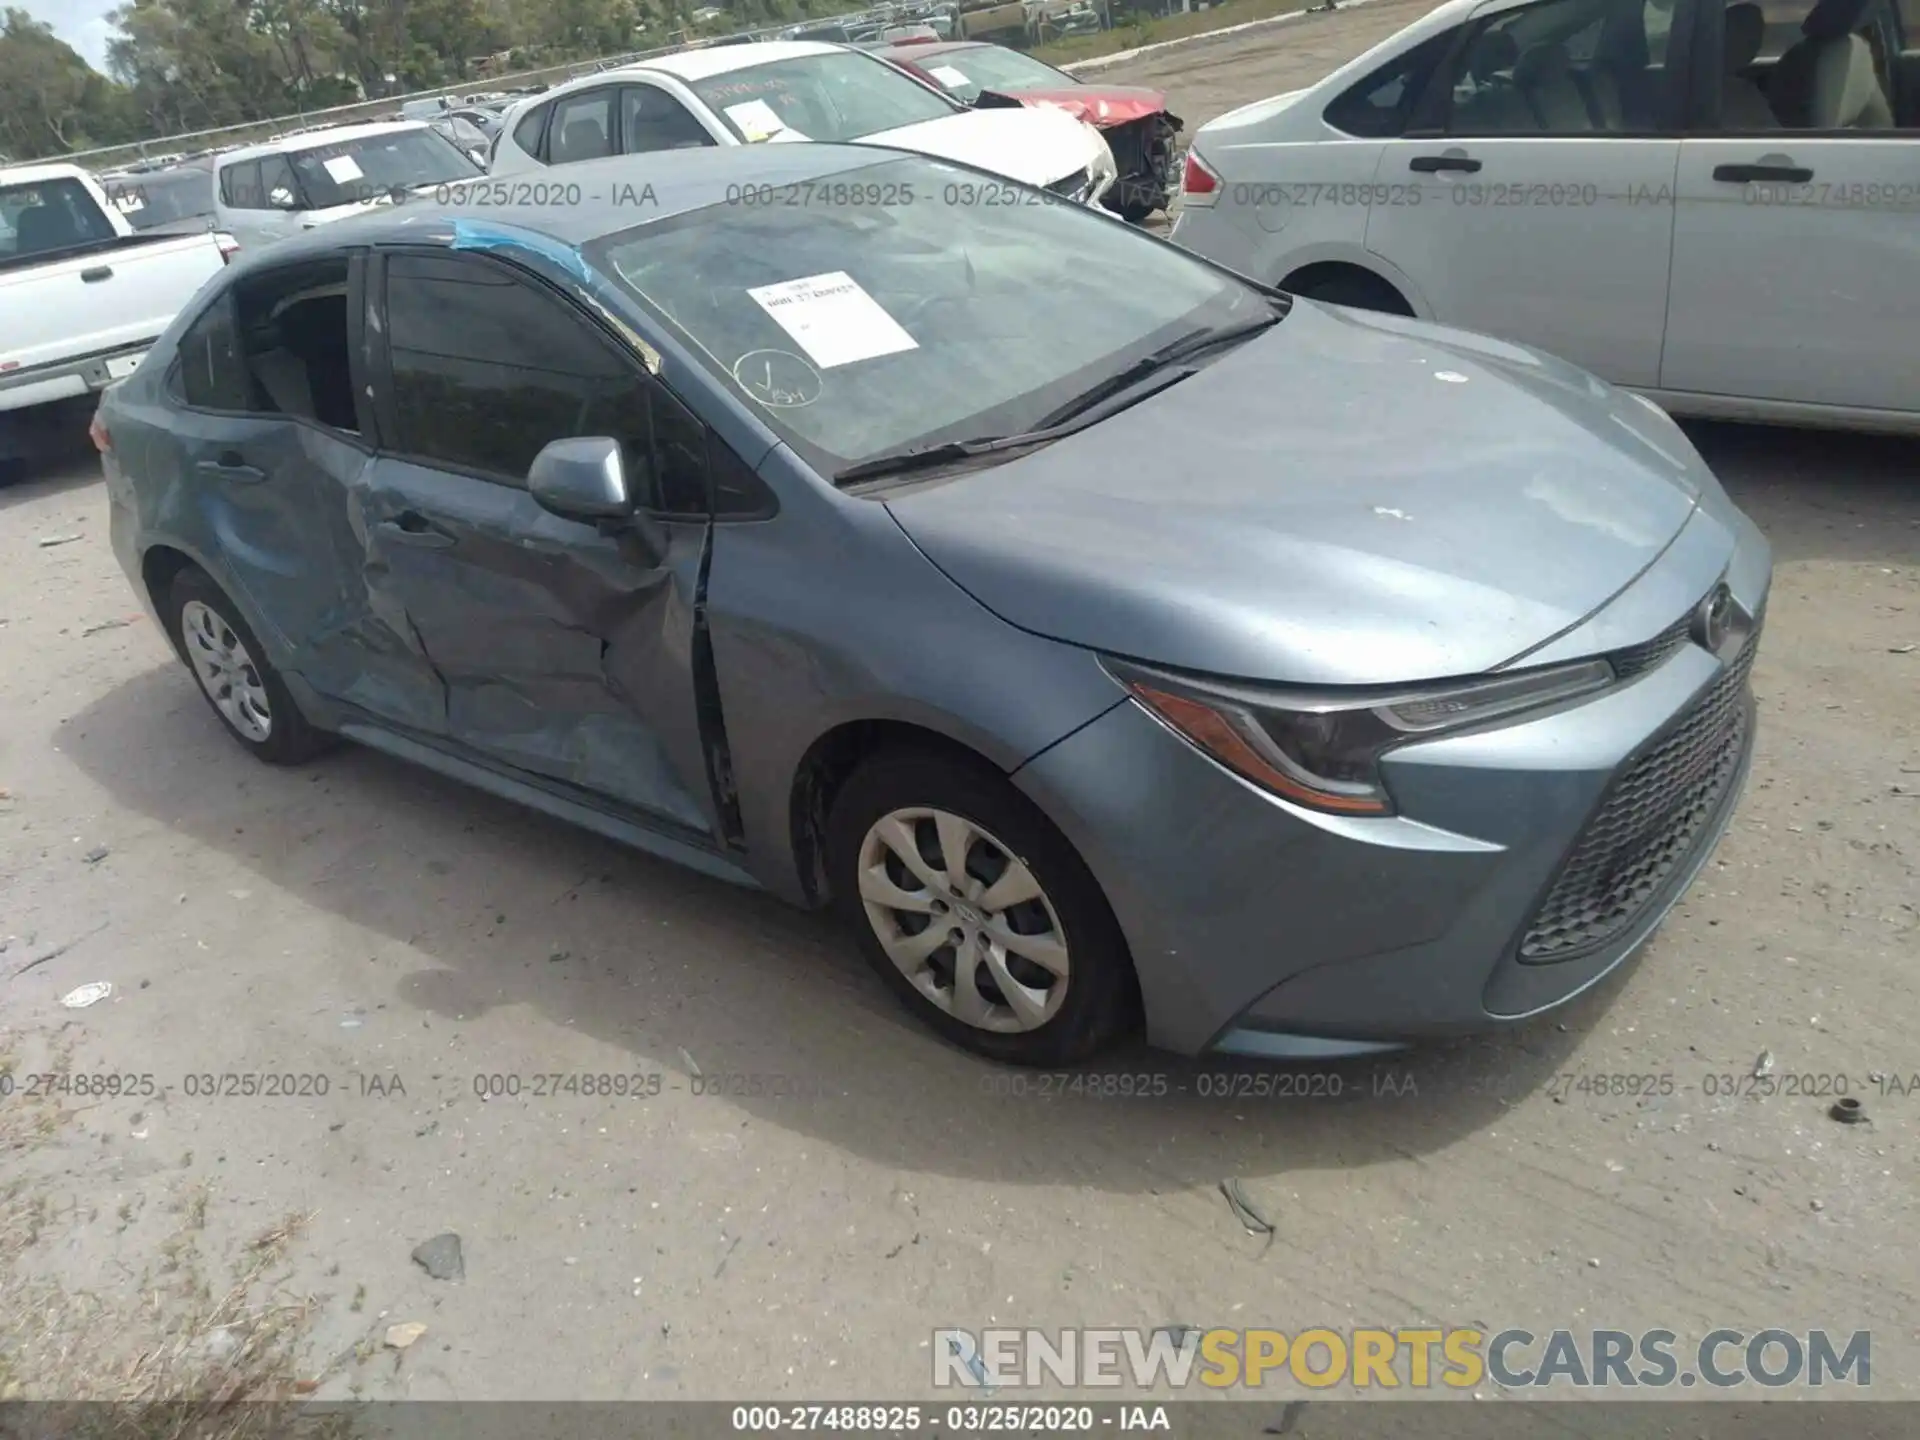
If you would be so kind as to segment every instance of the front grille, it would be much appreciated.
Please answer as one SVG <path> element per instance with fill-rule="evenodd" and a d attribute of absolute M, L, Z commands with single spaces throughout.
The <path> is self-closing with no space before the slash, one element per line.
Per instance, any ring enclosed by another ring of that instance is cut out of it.
<path fill-rule="evenodd" d="M 1623 680 L 1653 669 L 1689 642 L 1692 619 L 1691 612 L 1650 640 L 1612 652 L 1606 657 L 1612 664 L 1617 676 Z"/>
<path fill-rule="evenodd" d="M 1746 699 L 1748 680 L 1759 637 L 1757 626 L 1738 656 L 1674 730 L 1621 774 L 1576 846 L 1520 943 L 1520 961 L 1537 964 L 1569 960 L 1602 946 L 1626 929 L 1683 869 L 1703 839 L 1740 766 L 1751 721 Z"/>
<path fill-rule="evenodd" d="M 1045 187 L 1051 192 L 1069 199 L 1077 200 L 1084 194 L 1090 183 L 1090 174 L 1089 169 L 1083 168 Z"/>

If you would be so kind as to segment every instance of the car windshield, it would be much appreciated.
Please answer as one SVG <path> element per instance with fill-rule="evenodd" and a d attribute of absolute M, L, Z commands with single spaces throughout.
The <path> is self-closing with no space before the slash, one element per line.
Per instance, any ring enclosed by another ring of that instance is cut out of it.
<path fill-rule="evenodd" d="M 588 247 L 589 259 L 690 340 L 695 352 L 817 470 L 827 475 L 905 447 L 1029 431 L 1057 408 L 1172 341 L 1274 313 L 1268 296 L 1163 243 L 1069 203 L 992 203 L 1031 193 L 939 161 L 908 156 L 808 181 L 806 205 L 719 205 L 615 235 Z"/>
<path fill-rule="evenodd" d="M 0 263 L 24 256 L 72 248 L 115 238 L 114 227 L 81 182 L 68 177 L 0 187 Z"/>
<path fill-rule="evenodd" d="M 425 128 L 381 132 L 288 153 L 311 208 L 318 209 L 360 203 L 399 188 L 413 188 L 470 179 L 482 173 L 481 167 L 439 133 Z"/>
<path fill-rule="evenodd" d="M 752 143 L 783 134 L 788 138 L 840 142 L 950 116 L 956 108 L 920 83 L 879 59 L 859 52 L 839 51 L 784 60 L 724 73 L 693 84 L 693 90 L 741 140 Z"/>
<path fill-rule="evenodd" d="M 210 217 L 216 212 L 212 171 L 208 170 L 191 170 L 173 174 L 153 174 L 117 179 L 103 184 L 109 200 L 135 231 L 143 231 L 167 224 L 202 217 Z"/>
<path fill-rule="evenodd" d="M 921 57 L 903 56 L 934 78 L 948 93 L 969 104 L 983 91 L 1018 92 L 1023 90 L 1067 88 L 1077 83 L 1073 78 L 1019 52 L 996 46 L 979 46 Z"/>

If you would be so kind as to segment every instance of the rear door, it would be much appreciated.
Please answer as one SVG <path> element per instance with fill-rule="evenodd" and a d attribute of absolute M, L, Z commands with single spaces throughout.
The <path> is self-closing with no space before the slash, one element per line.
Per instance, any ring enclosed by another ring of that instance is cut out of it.
<path fill-rule="evenodd" d="M 291 670 L 323 693 L 416 729 L 439 731 L 443 709 L 438 681 L 405 634 L 371 614 L 342 502 L 361 482 L 372 457 L 372 423 L 356 354 L 353 300 L 363 287 L 361 260 L 342 254 L 260 272 L 223 292 L 188 328 L 167 385 L 175 411 L 159 442 L 173 450 L 171 469 L 183 477 L 197 521 L 212 529 L 227 575 L 264 638 Z"/>
<path fill-rule="evenodd" d="M 1920 129 L 1910 108 L 1903 128 L 1804 129 L 1778 123 L 1799 113 L 1783 96 L 1754 93 L 1754 81 L 1737 75 L 1715 77 L 1680 147 L 1674 253 L 1661 388 L 1675 392 L 1900 411 L 1920 411 L 1920 307 L 1913 280 L 1920 272 Z M 1814 0 L 1769 7 L 1759 62 L 1747 71 L 1770 90 L 1780 87 L 1771 62 L 1796 40 Z M 1895 89 L 1897 69 L 1866 58 L 1856 84 Z M 1719 10 L 1703 18 L 1701 46 L 1723 47 L 1724 15 Z M 1898 47 L 1860 43 L 1863 58 Z M 1882 34 L 1898 31 L 1886 10 Z"/>
<path fill-rule="evenodd" d="M 703 428 L 586 314 L 534 276 L 492 258 L 398 249 L 383 256 L 374 327 L 384 337 L 374 378 L 386 450 L 372 467 L 359 518 L 368 586 L 385 609 L 404 614 L 446 690 L 448 733 L 456 743 L 498 764 L 604 797 L 696 842 L 710 843 L 717 827 L 695 702 L 692 663 L 695 602 L 708 529 Z M 528 494 L 525 477 L 537 453 L 554 439 L 611 435 L 659 479 L 645 524 L 606 529 L 549 515 Z"/>
<path fill-rule="evenodd" d="M 1679 146 L 1674 84 L 1680 37 L 1647 24 L 1654 7 L 1637 0 L 1493 0 L 1476 12 L 1409 133 L 1384 144 L 1372 187 L 1365 244 L 1415 282 L 1441 322 L 1539 346 L 1617 383 L 1653 385 L 1659 370 L 1673 220 L 1673 181 Z"/>

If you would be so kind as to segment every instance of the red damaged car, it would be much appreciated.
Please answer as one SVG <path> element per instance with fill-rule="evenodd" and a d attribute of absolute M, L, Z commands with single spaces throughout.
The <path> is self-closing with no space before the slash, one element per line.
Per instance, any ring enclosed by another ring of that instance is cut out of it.
<path fill-rule="evenodd" d="M 1130 221 L 1137 222 L 1168 205 L 1180 180 L 1176 140 L 1183 122 L 1168 112 L 1164 93 L 1149 88 L 1089 84 L 1017 50 L 974 41 L 937 42 L 907 41 L 875 48 L 875 53 L 964 103 L 975 107 L 1051 105 L 1066 110 L 1100 130 L 1113 152 L 1118 174 L 1103 203 Z"/>

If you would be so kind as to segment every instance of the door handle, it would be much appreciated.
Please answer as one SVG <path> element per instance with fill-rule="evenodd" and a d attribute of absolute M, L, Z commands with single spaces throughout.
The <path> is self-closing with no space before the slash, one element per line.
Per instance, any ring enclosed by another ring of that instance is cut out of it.
<path fill-rule="evenodd" d="M 1787 163 L 1722 164 L 1711 171 L 1714 181 L 1729 183 L 1749 183 L 1767 181 L 1796 184 L 1809 183 L 1814 177 L 1814 171 Z"/>
<path fill-rule="evenodd" d="M 1481 170 L 1482 162 L 1464 155 L 1449 155 L 1416 156 L 1409 162 L 1409 169 L 1414 172 L 1431 173 L 1450 171 L 1473 173 Z"/>
<path fill-rule="evenodd" d="M 197 463 L 196 468 L 198 472 L 225 481 L 240 483 L 258 483 L 267 479 L 263 469 L 247 464 L 239 452 L 227 451 L 214 460 L 204 460 Z"/>
<path fill-rule="evenodd" d="M 81 271 L 80 278 L 83 283 L 93 284 L 112 279 L 114 272 L 110 266 L 100 266 Z"/>
<path fill-rule="evenodd" d="M 413 511 L 407 511 L 394 518 L 380 522 L 379 529 L 383 536 L 395 542 L 423 548 L 446 548 L 455 544 L 455 537 L 432 524 L 425 516 Z"/>

